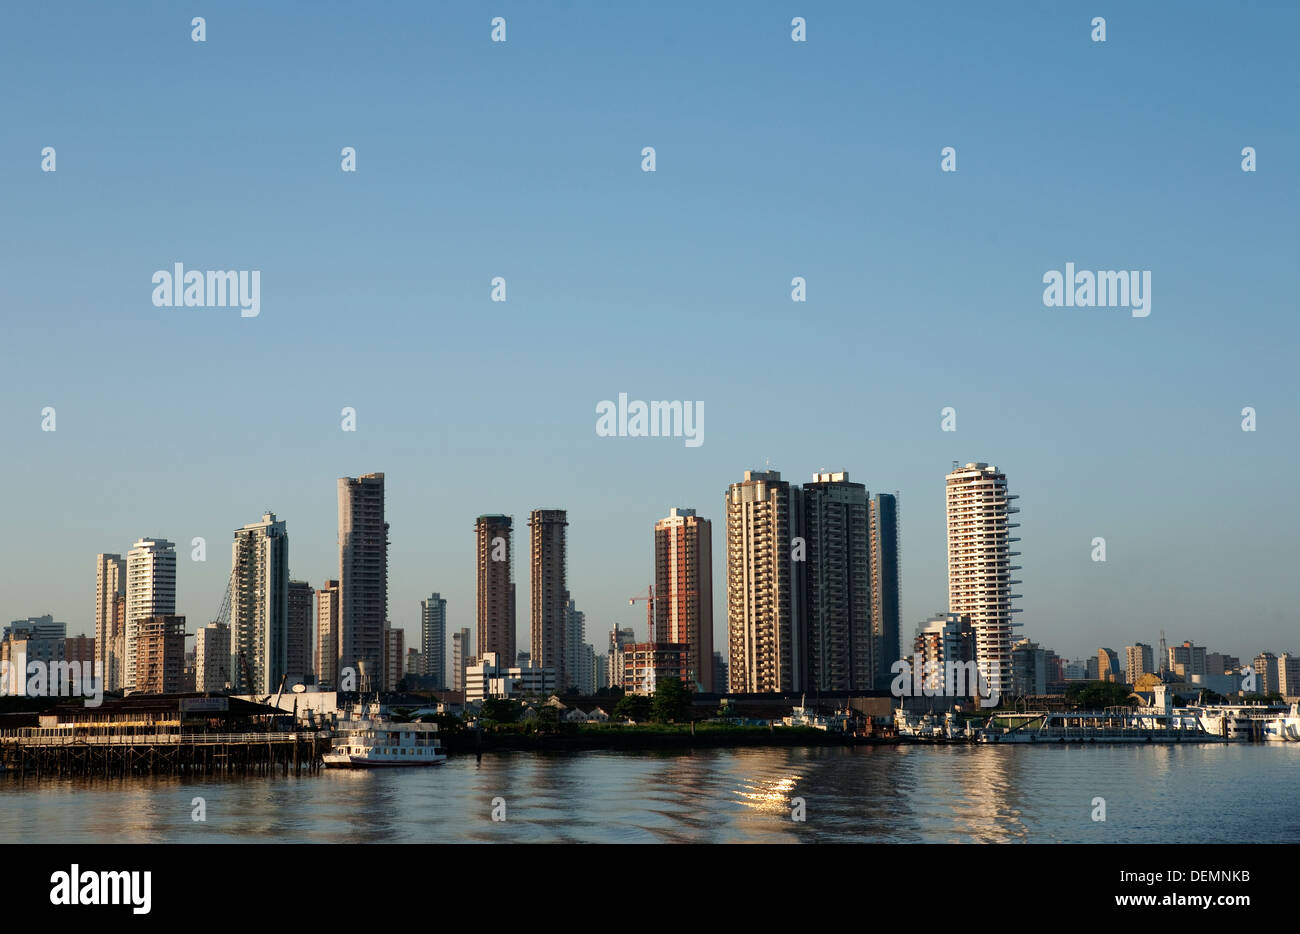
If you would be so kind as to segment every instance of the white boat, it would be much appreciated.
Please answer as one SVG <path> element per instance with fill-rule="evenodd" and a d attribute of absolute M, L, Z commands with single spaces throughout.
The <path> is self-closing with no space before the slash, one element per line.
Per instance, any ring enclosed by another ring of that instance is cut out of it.
<path fill-rule="evenodd" d="M 380 715 L 378 704 L 371 704 L 367 715 L 361 717 L 359 709 L 355 718 L 340 721 L 330 751 L 322 756 L 323 766 L 334 768 L 360 768 L 430 766 L 441 764 L 447 758 L 441 749 L 437 735 L 438 727 L 432 723 L 398 723 Z"/>
<path fill-rule="evenodd" d="M 1290 742 L 1300 742 L 1300 703 L 1294 703 L 1288 712 L 1276 716 L 1264 722 L 1264 736 L 1267 741 Z"/>
<path fill-rule="evenodd" d="M 1265 723 L 1284 712 L 1279 708 L 1260 705 L 1231 705 L 1222 704 L 1198 706 L 1188 708 L 1196 712 L 1205 731 L 1232 742 L 1257 740 L 1263 737 Z"/>
<path fill-rule="evenodd" d="M 1006 712 L 992 715 L 979 735 L 982 743 L 1135 743 L 1224 742 L 1227 738 L 1207 732 L 1196 711 L 1180 708 L 1137 708 L 1116 707 L 1098 711 L 1064 711 Z"/>

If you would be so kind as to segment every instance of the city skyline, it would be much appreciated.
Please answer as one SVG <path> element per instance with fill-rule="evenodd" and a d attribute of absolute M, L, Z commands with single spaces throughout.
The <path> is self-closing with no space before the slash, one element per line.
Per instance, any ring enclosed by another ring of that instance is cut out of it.
<path fill-rule="evenodd" d="M 1275 649 L 1285 653 L 1292 646 L 1285 639 L 1270 641 L 1252 641 L 1252 635 L 1223 632 L 1211 633 L 1194 637 L 1179 629 L 1173 629 L 1171 635 L 1173 642 L 1180 645 L 1182 641 L 1205 644 L 1242 657 L 1249 657 Z M 1042 636 L 1037 629 L 1032 627 L 1027 628 L 1018 620 L 1002 649 L 1006 653 L 1018 639 L 1027 638 L 1053 649 L 1064 659 L 1085 658 L 1096 655 L 1096 646 L 1102 644 L 1107 640 L 1099 638 L 1093 639 L 1087 634 L 1080 635 L 1071 642 Z M 726 624 L 726 555 L 725 542 L 714 545 L 721 548 L 719 561 L 713 563 L 713 572 L 716 616 L 720 615 L 722 622 L 714 621 L 714 645 L 724 652 L 729 648 Z M 914 620 L 903 618 L 900 623 L 901 657 L 905 657 L 912 639 L 933 617 L 932 613 L 930 617 Z M 516 620 L 514 643 L 521 652 L 531 652 L 531 618 L 533 612 L 530 599 L 527 618 L 523 621 Z M 403 630 L 408 644 L 413 646 L 421 644 L 422 635 L 420 614 L 418 608 L 413 622 L 393 620 L 393 628 Z M 123 584 L 125 584 L 125 560 L 114 554 L 101 552 L 96 555 L 96 582 L 93 588 L 95 592 L 96 611 L 102 600 L 100 582 L 104 577 L 105 560 L 120 559 L 123 566 Z M 163 545 L 168 556 L 175 560 L 176 567 L 183 567 L 184 542 L 174 543 L 160 537 L 156 539 L 147 536 L 137 541 L 137 546 L 143 543 L 151 544 L 156 540 Z M 610 625 L 631 626 L 641 639 L 640 630 L 635 625 L 639 621 L 644 629 L 644 619 L 636 609 L 630 609 L 625 613 L 620 615 L 609 624 L 601 623 L 601 632 L 607 632 Z M 1142 644 L 1149 635 L 1144 631 L 1135 627 L 1119 630 L 1119 635 L 1110 640 L 1126 647 L 1135 643 Z M 70 635 L 81 634 L 96 636 L 96 626 L 94 614 L 88 626 L 82 627 L 72 618 L 61 617 L 59 613 L 51 613 L 53 617 L 60 619 L 68 624 Z M 959 469 L 954 466 L 950 478 L 956 474 L 970 473 L 973 467 L 976 472 L 990 473 L 999 470 L 982 462 L 972 462 Z M 445 611 L 447 620 L 444 652 L 449 659 L 452 647 L 450 640 L 453 631 L 458 631 L 463 627 L 453 626 L 455 618 L 449 611 Z M 169 605 L 176 613 L 186 608 L 186 600 L 182 586 L 177 583 Z M 314 605 L 316 601 L 313 593 L 313 639 L 318 644 L 323 635 L 320 628 L 319 614 Z M 652 543 L 647 560 L 648 572 L 652 577 L 656 575 L 654 547 Z M 192 638 L 197 630 L 212 620 L 200 620 L 196 617 L 191 617 L 190 634 Z M 814 486 L 829 479 L 830 475 L 824 472 L 818 472 L 808 481 Z M 553 510 L 529 509 L 529 515 L 552 513 L 562 516 L 567 515 L 567 510 Z M 275 522 L 275 516 L 269 513 L 260 522 L 245 526 L 243 531 L 263 526 L 269 520 Z M 39 616 L 52 612 L 47 609 L 38 614 L 34 612 L 9 614 L 14 619 Z M 712 523 L 708 516 L 700 515 L 703 528 L 712 536 Z M 793 488 L 799 485 L 799 481 L 794 478 L 781 477 L 781 482 Z M 1242 647 L 1224 645 L 1230 639 L 1239 639 L 1248 643 Z M 499 514 L 490 516 L 479 516 L 480 521 L 485 518 L 498 520 L 510 517 Z M 337 478 L 341 491 L 343 482 L 356 483 L 355 478 Z M 680 507 L 672 507 L 666 510 L 672 517 L 678 514 Z M 898 526 L 901 534 L 907 527 L 906 521 L 899 519 Z M 599 639 L 593 641 L 589 631 L 587 643 L 598 648 Z M 684 515 L 696 514 L 697 510 L 681 507 Z M 662 516 L 651 525 L 651 532 L 664 521 Z M 1010 512 L 1019 519 L 1019 507 L 1013 507 Z M 1011 582 L 1015 589 L 1021 589 L 1019 578 Z M 383 473 L 361 476 L 382 479 Z M 513 560 L 513 542 L 508 547 L 509 557 Z M 900 589 L 905 599 L 908 595 L 908 588 L 904 586 Z M 803 634 L 805 648 L 808 644 L 809 631 Z M 951 606 L 935 612 L 942 614 L 949 613 Z M 1013 551 L 1016 561 L 1023 560 L 1023 556 Z M 124 658 L 122 667 L 124 679 L 127 668 Z M 279 523 L 282 536 L 285 523 L 282 519 Z M 1004 475 L 999 472 L 995 475 L 1005 483 Z M 1020 573 L 1020 565 L 1014 565 L 1014 573 Z M 1020 494 L 1012 494 L 1010 498 L 1017 501 Z M 1015 613 L 1020 600 L 1016 593 L 1016 604 Z M 1017 535 L 1011 540 L 1018 542 L 1021 536 Z M 513 576 L 513 570 L 507 568 L 507 573 Z M 96 645 L 97 655 L 100 650 L 98 641 Z M 761 476 L 764 472 L 754 472 L 756 476 Z M 420 604 L 427 600 L 427 596 L 421 599 Z M 1012 528 L 1019 526 L 1018 522 L 1012 524 Z M 383 504 L 379 502 L 379 508 L 383 509 Z M 528 585 L 532 589 L 531 577 Z M 473 631 L 474 626 L 465 627 Z M 520 627 L 526 627 L 521 634 Z M 178 581 L 182 575 L 176 574 Z M 1162 623 L 1162 628 L 1170 628 Z M 871 596 L 875 599 L 874 589 Z M 877 498 L 877 494 L 873 494 L 873 499 Z M 902 501 L 906 497 L 898 496 Z M 387 602 L 392 603 L 391 596 Z M 1077 642 L 1078 648 L 1073 647 Z"/>

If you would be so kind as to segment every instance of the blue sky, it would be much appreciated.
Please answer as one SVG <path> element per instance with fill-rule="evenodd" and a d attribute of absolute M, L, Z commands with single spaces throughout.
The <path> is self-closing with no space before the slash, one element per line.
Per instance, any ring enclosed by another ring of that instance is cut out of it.
<path fill-rule="evenodd" d="M 336 478 L 381 470 L 388 475 L 391 619 L 414 634 L 420 597 L 441 591 L 453 626 L 474 626 L 473 517 L 486 512 L 514 514 L 521 554 L 531 507 L 569 509 L 569 584 L 598 650 L 612 622 L 644 629 L 644 611 L 626 603 L 651 580 L 651 525 L 676 504 L 713 519 L 718 553 L 725 485 L 768 463 L 796 482 L 829 468 L 901 497 L 904 633 L 946 604 L 943 478 L 953 460 L 997 463 L 1020 498 L 1023 633 L 1071 657 L 1168 635 L 1241 655 L 1298 650 L 1294 596 L 1296 392 L 1297 13 L 1292 5 L 918 4 L 486 4 L 203 4 L 13 6 L 0 15 L 0 390 L 7 531 L 0 545 L 0 618 L 51 612 L 83 632 L 93 624 L 93 556 L 154 534 L 182 543 L 178 609 L 199 625 L 218 610 L 232 530 L 271 509 L 289 524 L 292 573 L 315 584 L 336 575 Z M 1042 275 L 1069 262 L 1081 269 L 1152 270 L 1152 315 L 1138 320 L 1121 308 L 1044 308 Z M 152 306 L 152 273 L 179 261 L 193 269 L 260 269 L 262 312 Z M 595 405 L 618 396 L 705 402 L 705 442 L 595 436 Z M 716 645 L 724 646 L 724 567 L 717 562 Z M 518 567 L 521 648 L 527 643 L 527 568 Z M 187 560 L 192 537 L 208 539 L 207 563 Z M 341 147 L 356 147 L 358 172 L 340 172 Z M 958 172 L 939 172 L 942 147 L 956 147 Z M 488 300 L 493 276 L 507 278 L 508 302 Z M 789 41 L 794 15 L 807 17 L 808 42 Z M 507 17 L 507 43 L 488 41 L 495 15 Z M 1259 171 L 1240 171 L 1242 147 L 1257 148 Z M 808 302 L 790 301 L 792 277 L 807 278 Z M 340 431 L 342 407 L 357 408 L 358 432 Z M 57 148 L 57 172 L 40 172 L 42 147 Z M 1107 16 L 1107 42 L 1090 41 L 1094 15 Z M 207 42 L 190 41 L 193 15 L 207 18 Z M 942 407 L 957 409 L 957 432 L 939 431 Z M 657 172 L 640 171 L 642 146 L 656 147 Z M 1257 408 L 1258 431 L 1240 431 L 1242 407 Z M 56 407 L 57 431 L 41 432 L 41 407 Z M 1107 562 L 1089 560 L 1094 536 L 1107 538 Z"/>

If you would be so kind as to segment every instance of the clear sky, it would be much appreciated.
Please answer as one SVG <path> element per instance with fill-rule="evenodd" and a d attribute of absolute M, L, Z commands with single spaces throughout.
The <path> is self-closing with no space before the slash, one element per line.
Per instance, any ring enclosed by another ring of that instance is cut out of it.
<path fill-rule="evenodd" d="M 336 478 L 381 470 L 388 476 L 391 618 L 415 639 L 420 598 L 438 590 L 448 600 L 449 628 L 474 625 L 473 519 L 482 512 L 514 515 L 516 553 L 526 554 L 528 510 L 548 505 L 569 510 L 569 585 L 599 652 L 611 623 L 644 628 L 644 609 L 626 604 L 652 580 L 652 523 L 675 505 L 715 520 L 716 647 L 726 646 L 721 507 L 726 484 L 767 463 L 798 483 L 823 468 L 901 495 L 904 634 L 946 605 L 943 478 L 954 460 L 996 463 L 1020 497 L 1023 633 L 1071 657 L 1166 636 L 1241 655 L 1297 650 L 1297 206 L 1300 13 L 1294 4 L 770 3 L 223 4 L 20 4 L 0 13 L 0 474 L 7 492 L 0 552 L 0 622 L 50 611 L 76 632 L 93 628 L 94 556 L 157 535 L 179 543 L 178 610 L 200 626 L 219 608 L 233 530 L 271 509 L 288 524 L 292 573 L 317 585 L 337 573 Z M 188 268 L 260 270 L 262 312 L 153 306 L 151 275 L 180 261 Z M 1151 270 L 1150 317 L 1115 308 L 1045 308 L 1043 274 L 1071 263 L 1088 270 Z M 596 403 L 616 396 L 705 402 L 704 440 L 596 437 Z M 527 566 L 518 563 L 520 648 L 527 646 Z M 207 538 L 207 562 L 189 561 L 192 537 Z M 507 17 L 507 42 L 489 41 L 495 15 Z M 807 18 L 807 42 L 790 41 L 792 17 Z M 357 172 L 340 171 L 342 147 L 356 147 Z M 940 172 L 942 147 L 956 148 L 957 172 Z M 807 278 L 807 302 L 791 302 L 792 277 Z M 206 17 L 206 43 L 191 41 L 191 17 Z M 356 407 L 357 432 L 340 430 L 342 407 Z M 1094 15 L 1107 16 L 1107 41 L 1091 41 Z M 489 300 L 494 276 L 507 279 L 507 302 Z M 1244 146 L 1256 147 L 1258 172 L 1240 170 Z M 1257 432 L 1241 431 L 1243 406 L 1257 409 Z M 956 408 L 957 431 L 940 431 L 943 407 Z M 1090 560 L 1095 536 L 1106 538 L 1107 562 Z M 656 147 L 656 172 L 641 171 L 644 146 Z M 45 146 L 56 148 L 56 172 L 40 171 Z M 44 406 L 56 408 L 56 431 L 41 431 Z"/>

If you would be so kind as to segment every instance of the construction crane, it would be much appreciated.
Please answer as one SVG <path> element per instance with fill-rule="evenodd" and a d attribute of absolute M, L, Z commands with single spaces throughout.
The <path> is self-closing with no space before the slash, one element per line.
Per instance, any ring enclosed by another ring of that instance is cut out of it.
<path fill-rule="evenodd" d="M 242 678 L 243 684 L 243 689 L 251 695 L 254 690 L 254 684 L 252 674 L 245 652 L 241 650 L 238 655 L 240 670 L 239 674 Z"/>
<path fill-rule="evenodd" d="M 629 605 L 634 606 L 637 601 L 645 601 L 647 606 L 647 621 L 648 643 L 655 644 L 654 607 L 656 597 L 653 584 L 650 584 L 645 595 L 638 595 L 629 599 Z M 684 597 L 695 597 L 698 592 L 693 591 L 679 592 L 675 596 Z M 661 595 L 660 599 L 668 599 Z"/>

